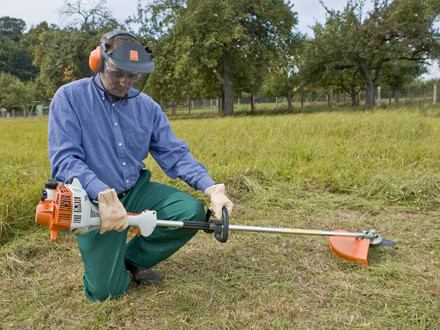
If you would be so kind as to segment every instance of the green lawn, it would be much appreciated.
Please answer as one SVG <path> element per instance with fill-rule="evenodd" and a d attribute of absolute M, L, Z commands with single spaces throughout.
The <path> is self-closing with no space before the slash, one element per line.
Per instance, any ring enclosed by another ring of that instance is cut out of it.
<path fill-rule="evenodd" d="M 33 223 L 35 209 L 43 183 L 50 175 L 47 157 L 47 124 L 45 120 L 0 120 L 1 162 L 0 183 L 0 316 L 4 329 L 40 328 L 69 329 L 88 328 L 195 329 L 440 329 L 440 125 L 439 109 L 388 111 L 339 111 L 273 115 L 241 116 L 236 118 L 174 119 L 172 125 L 179 136 L 188 142 L 195 156 L 207 166 L 211 175 L 219 182 L 224 182 L 235 207 L 231 222 L 237 224 L 323 229 L 363 230 L 374 228 L 386 238 L 397 241 L 398 248 L 370 250 L 369 267 L 361 267 L 336 258 L 330 253 L 326 238 L 248 233 L 231 233 L 228 243 L 220 244 L 213 237 L 202 232 L 157 269 L 167 277 L 159 287 L 134 286 L 120 299 L 97 303 L 88 302 L 82 291 L 82 265 L 74 237 L 67 233 L 62 233 L 56 243 L 49 242 L 49 232 Z M 203 195 L 194 192 L 183 183 L 166 178 L 154 162 L 148 159 L 154 180 L 176 185 L 202 199 Z"/>

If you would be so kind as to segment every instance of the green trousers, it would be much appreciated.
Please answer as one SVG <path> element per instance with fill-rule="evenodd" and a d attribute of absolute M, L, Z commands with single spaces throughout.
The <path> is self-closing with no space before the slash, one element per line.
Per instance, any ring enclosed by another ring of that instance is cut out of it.
<path fill-rule="evenodd" d="M 196 230 L 177 228 L 161 228 L 157 227 L 149 237 L 136 236 L 127 242 L 127 233 L 128 229 L 122 232 L 112 231 L 100 235 L 98 230 L 76 236 L 84 267 L 83 281 L 86 295 L 90 300 L 94 301 L 117 297 L 125 293 L 130 283 L 131 278 L 125 266 L 125 262 L 138 266 L 150 268 L 170 256 L 194 236 Z M 156 210 L 157 218 L 163 220 L 177 220 L 204 221 L 205 214 L 203 204 L 189 195 L 175 188 L 162 184 L 150 181 L 151 174 L 148 170 L 143 170 L 139 179 L 135 186 L 128 191 L 127 195 L 120 199 L 128 212 L 139 213 L 145 210 Z"/>

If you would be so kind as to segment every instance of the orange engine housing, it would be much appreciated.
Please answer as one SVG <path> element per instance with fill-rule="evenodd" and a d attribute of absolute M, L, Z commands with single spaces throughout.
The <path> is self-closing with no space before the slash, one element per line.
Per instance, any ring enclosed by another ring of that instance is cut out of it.
<path fill-rule="evenodd" d="M 69 188 L 59 184 L 56 189 L 55 200 L 47 199 L 40 201 L 36 209 L 35 222 L 49 228 L 51 241 L 55 241 L 59 231 L 70 230 L 72 222 L 73 199 L 73 195 Z"/>

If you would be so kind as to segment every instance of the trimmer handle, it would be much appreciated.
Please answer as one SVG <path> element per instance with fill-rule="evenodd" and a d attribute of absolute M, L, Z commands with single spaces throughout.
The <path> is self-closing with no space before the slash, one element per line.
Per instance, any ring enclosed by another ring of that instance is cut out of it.
<path fill-rule="evenodd" d="M 222 221 L 221 226 L 216 226 L 215 231 L 215 238 L 220 242 L 224 243 L 228 240 L 229 224 L 229 216 L 228 211 L 226 207 L 223 207 L 222 212 L 222 216 L 223 220 Z"/>
<path fill-rule="evenodd" d="M 223 243 L 227 242 L 228 238 L 229 228 L 229 216 L 228 211 L 226 207 L 223 207 L 222 212 L 222 220 L 214 220 L 210 221 L 210 219 L 212 215 L 212 212 L 209 208 L 206 214 L 205 221 L 210 224 L 209 229 L 204 230 L 205 232 L 210 233 L 214 232 L 214 236 L 218 241 Z"/>

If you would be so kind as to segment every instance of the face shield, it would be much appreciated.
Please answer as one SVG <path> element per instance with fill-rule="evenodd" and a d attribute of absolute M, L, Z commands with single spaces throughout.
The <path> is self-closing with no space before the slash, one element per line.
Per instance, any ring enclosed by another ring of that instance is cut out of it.
<path fill-rule="evenodd" d="M 137 43 L 126 43 L 111 51 L 104 51 L 104 58 L 115 67 L 119 70 L 127 72 L 145 74 L 152 73 L 154 70 L 154 63 L 152 55 L 147 50 Z"/>

